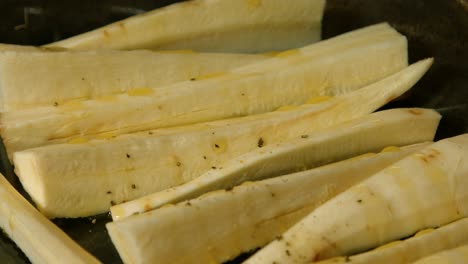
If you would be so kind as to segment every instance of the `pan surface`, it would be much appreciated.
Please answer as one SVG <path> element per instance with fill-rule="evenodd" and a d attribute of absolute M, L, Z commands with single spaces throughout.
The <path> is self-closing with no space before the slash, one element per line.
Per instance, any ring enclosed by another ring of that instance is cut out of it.
<path fill-rule="evenodd" d="M 448 137 L 468 132 L 468 47 L 468 0 L 410 0 L 328 0 L 323 23 L 323 38 L 328 38 L 353 29 L 380 22 L 387 21 L 399 31 L 408 37 L 410 62 L 430 56 L 435 58 L 435 64 L 422 80 L 414 87 L 408 95 L 386 107 L 425 107 L 437 109 L 443 116 L 437 135 L 437 139 Z M 178 1 L 162 0 L 103 0 L 99 1 L 89 0 L 71 1 L 49 0 L 0 0 L 0 43 L 40 45 L 81 33 L 123 18 Z M 58 219 L 53 221 L 86 249 L 105 263 L 122 263 L 105 229 L 105 223 L 111 220 L 106 214 L 94 217 L 77 219 Z M 15 244 L 0 232 L 0 263 L 29 263 L 28 259 Z M 2 163 L 0 171 L 24 194 L 9 164 Z M 239 263 L 244 257 L 240 257 L 230 263 Z M 95 225 L 91 222 L 96 218 Z"/>

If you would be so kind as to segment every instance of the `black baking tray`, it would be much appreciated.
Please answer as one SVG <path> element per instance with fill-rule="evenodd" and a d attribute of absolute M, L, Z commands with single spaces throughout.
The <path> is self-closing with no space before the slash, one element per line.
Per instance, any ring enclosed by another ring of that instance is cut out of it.
<path fill-rule="evenodd" d="M 387 21 L 400 32 L 407 36 L 409 41 L 409 58 L 410 62 L 427 57 L 435 57 L 435 64 L 416 86 L 406 95 L 385 107 L 425 107 L 437 109 L 443 116 L 436 138 L 440 139 L 468 132 L 468 0 L 328 0 L 323 23 L 323 38 L 328 38 L 361 27 L 380 22 Z M 179 1 L 161 0 L 82 0 L 78 1 L 48 0 L 0 0 L 0 42 L 19 44 L 40 45 L 81 33 L 120 19 Z M 88 218 L 72 219 L 57 219 L 53 221 L 82 246 L 105 263 L 122 263 L 106 232 L 105 225 L 110 219 L 106 214 Z M 28 259 L 15 244 L 0 232 L 0 263 L 29 263 Z M 10 165 L 3 162 L 0 169 L 13 185 L 25 195 Z M 240 263 L 242 256 L 230 263 Z M 96 218 L 96 224 L 91 222 Z M 289 1 L 294 5 L 294 0 Z"/>

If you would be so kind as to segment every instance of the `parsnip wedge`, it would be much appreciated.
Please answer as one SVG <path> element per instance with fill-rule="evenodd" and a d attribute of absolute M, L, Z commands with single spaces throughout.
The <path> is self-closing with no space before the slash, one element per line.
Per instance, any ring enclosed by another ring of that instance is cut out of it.
<path fill-rule="evenodd" d="M 419 260 L 415 262 L 412 263 L 417 264 L 464 264 L 468 263 L 468 244 L 465 244 L 465 245 L 448 250 L 443 251 L 436 253 L 432 255 Z"/>
<path fill-rule="evenodd" d="M 0 43 L 0 52 L 5 51 L 17 51 L 26 52 L 33 51 L 37 51 L 41 50 L 40 48 L 32 46 L 26 46 L 10 44 L 6 44 Z"/>
<path fill-rule="evenodd" d="M 292 3 L 281 0 L 197 0 L 179 3 L 129 18 L 86 33 L 47 45 L 76 49 L 93 49 L 100 48 L 123 49 L 139 49 L 143 48 L 162 49 L 192 49 L 200 51 L 235 52 L 262 52 L 287 49 L 299 47 L 319 40 L 321 32 L 321 21 L 326 0 L 296 0 Z"/>
<path fill-rule="evenodd" d="M 342 94 L 359 88 L 400 70 L 406 66 L 406 38 L 395 32 L 365 39 L 360 42 L 331 49 L 312 56 L 301 54 L 282 56 L 283 60 L 290 61 L 290 65 L 286 67 L 275 58 L 271 62 L 282 67 L 272 69 L 269 60 L 262 62 L 268 70 L 264 72 L 254 71 L 234 71 L 219 77 L 179 83 L 155 90 L 144 90 L 148 93 L 121 95 L 110 101 L 90 100 L 63 105 L 36 108 L 2 114 L 0 131 L 8 153 L 24 149 L 49 144 L 53 141 L 67 141 L 80 135 L 93 135 L 110 132 L 120 134 L 164 127 L 174 126 L 268 112 L 284 105 L 304 103 L 308 98 L 318 95 Z"/>
<path fill-rule="evenodd" d="M 413 236 L 402 241 L 396 240 L 370 251 L 356 255 L 347 257 L 339 257 L 333 258 L 319 262 L 321 264 L 342 264 L 346 263 L 363 264 L 383 263 L 404 264 L 412 262 L 440 251 L 460 246 L 468 243 L 468 217 L 462 219 L 435 229 L 429 229 L 421 230 Z"/>
<path fill-rule="evenodd" d="M 112 210 L 119 215 L 129 215 L 136 213 L 148 211 L 170 203 L 174 203 L 193 198 L 207 192 L 222 189 L 231 188 L 245 181 L 259 180 L 318 166 L 348 158 L 362 153 L 374 151 L 388 145 L 405 145 L 432 140 L 441 116 L 433 110 L 417 109 L 395 109 L 375 113 L 328 128 L 302 136 L 301 138 L 269 146 L 250 152 L 228 161 L 216 168 L 187 183 L 128 202 Z"/>
<path fill-rule="evenodd" d="M 87 264 L 100 262 L 78 245 L 61 230 L 41 214 L 15 190 L 5 178 L 0 173 L 0 227 L 22 250 L 32 263 L 56 264 L 63 263 L 80 263 Z"/>
<path fill-rule="evenodd" d="M 170 51 L 166 52 L 138 51 L 100 51 L 78 52 L 63 51 L 59 52 L 40 52 L 38 48 L 37 52 L 28 52 L 12 50 L 0 52 L 0 109 L 4 111 L 16 110 L 38 106 L 48 106 L 61 105 L 65 102 L 71 100 L 99 99 L 110 100 L 117 93 L 129 92 L 136 95 L 148 93 L 150 88 L 155 88 L 181 81 L 185 81 L 221 71 L 226 71 L 237 67 L 264 60 L 269 57 L 258 55 L 202 53 L 196 53 L 189 51 Z"/>
<path fill-rule="evenodd" d="M 440 226 L 468 216 L 468 146 L 468 134 L 442 140 L 398 162 L 340 194 L 319 207 L 283 234 L 283 239 L 271 242 L 244 263 L 306 263 L 340 255 L 346 255 L 364 251 L 385 243 L 408 236 L 422 229 Z"/>
<path fill-rule="evenodd" d="M 409 89 L 427 70 L 432 62 L 431 58 L 412 65 L 402 71 L 369 86 L 342 96 L 331 98 L 321 103 L 303 105 L 287 111 L 278 111 L 265 114 L 180 127 L 162 129 L 126 135 L 112 139 L 112 134 L 106 136 L 110 139 L 85 141 L 80 143 L 78 139 L 72 144 L 60 144 L 36 148 L 15 153 L 14 160 L 16 171 L 25 187 L 42 212 L 51 217 L 74 217 L 91 215 L 107 211 L 112 202 L 118 203 L 181 184 L 191 180 L 214 167 L 219 167 L 223 162 L 258 148 L 260 143 L 263 147 L 301 136 L 310 132 L 362 116 L 377 109 L 393 98 L 397 97 Z M 70 189 L 69 181 L 81 187 Z M 327 98 L 319 97 L 322 101 Z"/>
<path fill-rule="evenodd" d="M 107 224 L 107 228 L 114 243 L 125 263 L 222 263 L 242 253 L 262 246 L 279 236 L 297 221 L 312 211 L 315 207 L 351 186 L 404 157 L 422 148 L 428 144 L 417 144 L 400 149 L 396 148 L 386 148 L 384 152 L 372 155 L 365 155 L 315 169 L 256 182 L 244 184 L 227 191 L 217 191 L 206 194 L 199 198 L 160 209 Z M 118 207 L 113 207 L 113 217 L 118 216 Z"/>

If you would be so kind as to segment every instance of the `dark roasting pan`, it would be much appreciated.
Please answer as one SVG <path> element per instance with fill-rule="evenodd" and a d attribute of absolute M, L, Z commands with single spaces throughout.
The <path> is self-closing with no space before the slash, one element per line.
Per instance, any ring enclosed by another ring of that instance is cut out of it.
<path fill-rule="evenodd" d="M 435 64 L 422 80 L 402 99 L 386 107 L 427 107 L 436 109 L 444 116 L 437 134 L 437 139 L 468 132 L 468 0 L 328 0 L 323 23 L 323 38 L 328 38 L 347 31 L 375 23 L 386 21 L 408 37 L 409 45 L 410 62 L 429 56 L 435 57 Z M 39 45 L 80 33 L 132 15 L 176 2 L 169 0 L 82 0 L 78 1 L 42 0 L 0 0 L 0 42 L 7 43 Z M 110 240 L 105 229 L 105 223 L 110 220 L 105 214 L 96 217 L 77 219 L 58 219 L 53 221 L 80 244 L 105 263 L 122 263 Z M 15 244 L 0 232 L 0 263 L 29 263 L 28 259 Z M 4 162 L 0 169 L 17 188 L 21 190 L 9 164 Z M 241 257 L 231 263 L 240 263 Z M 98 219 L 95 224 L 90 223 L 92 219 Z"/>

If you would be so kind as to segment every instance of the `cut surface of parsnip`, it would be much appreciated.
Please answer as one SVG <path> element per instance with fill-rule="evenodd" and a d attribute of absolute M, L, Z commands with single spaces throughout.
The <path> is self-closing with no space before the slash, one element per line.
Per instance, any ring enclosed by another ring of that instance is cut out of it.
<path fill-rule="evenodd" d="M 128 202 L 113 210 L 122 215 L 130 215 L 134 213 L 143 212 L 160 207 L 166 204 L 174 203 L 193 198 L 210 191 L 231 188 L 245 181 L 260 180 L 319 166 L 332 162 L 341 160 L 367 152 L 372 152 L 389 145 L 405 145 L 432 140 L 441 116 L 433 110 L 417 109 L 394 109 L 371 114 L 334 126 L 304 135 L 296 139 L 258 149 L 240 156 L 228 161 L 187 183 Z"/>
<path fill-rule="evenodd" d="M 120 134 L 157 128 L 181 125 L 255 114 L 271 111 L 285 105 L 300 104 L 317 95 L 334 95 L 346 93 L 383 78 L 400 70 L 407 66 L 407 51 L 406 38 L 390 28 L 382 29 L 381 33 L 373 33 L 372 28 L 363 30 L 372 32 L 371 36 L 358 31 L 354 32 L 361 37 L 353 38 L 351 33 L 326 41 L 326 46 L 322 43 L 314 44 L 320 52 L 317 54 L 312 46 L 304 48 L 298 52 L 259 62 L 245 70 L 238 68 L 221 76 L 178 83 L 156 90 L 144 89 L 142 93 L 120 95 L 108 100 L 89 100 L 67 104 L 2 113 L 0 131 L 6 148 L 9 154 L 23 149 L 60 142 L 65 142 L 80 135 L 93 135 L 111 132 L 116 134 Z M 285 60 L 290 65 L 285 67 Z M 266 68 L 263 72 L 259 68 Z"/>
<path fill-rule="evenodd" d="M 396 240 L 378 247 L 376 249 L 353 256 L 333 258 L 319 262 L 321 264 L 341 264 L 345 263 L 366 264 L 381 263 L 404 264 L 412 262 L 440 251 L 457 247 L 468 243 L 468 217 L 462 219 L 435 229 L 431 228 L 419 231 L 413 236 L 404 240 Z"/>
<path fill-rule="evenodd" d="M 385 79 L 353 92 L 332 98 L 318 97 L 314 99 L 315 103 L 259 115 L 173 128 L 168 128 L 125 135 L 115 138 L 110 134 L 106 140 L 77 141 L 68 143 L 41 147 L 15 153 L 14 160 L 16 171 L 25 187 L 40 209 L 50 217 L 70 217 L 85 216 L 104 212 L 108 210 L 111 203 L 120 203 L 187 182 L 230 159 L 258 148 L 281 142 L 370 113 L 408 90 L 425 73 L 432 63 L 432 59 L 427 59 L 412 65 Z M 81 188 L 70 188 L 69 180 Z"/>
<path fill-rule="evenodd" d="M 0 43 L 0 52 L 7 51 L 17 51 L 26 52 L 35 51 L 39 51 L 42 49 L 37 47 L 31 46 L 26 46 L 10 44 L 6 44 Z"/>
<path fill-rule="evenodd" d="M 66 263 L 82 264 L 101 263 L 77 244 L 61 230 L 40 213 L 19 193 L 10 184 L 0 173 L 0 227 L 22 250 L 32 263 L 45 264 L 53 264 Z"/>
<path fill-rule="evenodd" d="M 268 56 L 239 54 L 198 53 L 187 51 L 177 51 L 157 52 L 141 50 L 137 51 L 96 51 L 82 52 L 62 51 L 52 52 L 42 51 L 28 52 L 13 50 L 1 51 L 0 45 L 0 109 L 4 111 L 18 110 L 38 106 L 58 106 L 70 100 L 79 100 L 92 99 L 110 100 L 115 93 L 144 94 L 150 92 L 150 88 L 156 88 L 176 82 L 185 81 L 221 71 L 227 71 L 234 68 L 263 60 Z"/>
<path fill-rule="evenodd" d="M 404 238 L 422 229 L 440 226 L 462 218 L 468 215 L 468 138 L 468 134 L 442 140 L 392 165 L 335 197 L 319 207 L 283 234 L 281 240 L 275 240 L 252 256 L 244 263 L 306 263 L 341 255 L 346 255 L 361 252 L 396 239 Z"/>
<path fill-rule="evenodd" d="M 94 49 L 99 48 L 122 49 L 136 49 L 147 48 L 164 50 L 171 49 L 191 49 L 200 51 L 235 52 L 266 52 L 300 47 L 320 40 L 321 30 L 321 21 L 326 0 L 296 0 L 292 3 L 281 0 L 195 0 L 175 4 L 123 20 L 86 33 L 53 43 L 46 46 L 76 49 Z"/>
<path fill-rule="evenodd" d="M 381 153 L 364 155 L 310 170 L 266 180 L 244 184 L 227 191 L 216 191 L 174 206 L 165 207 L 137 216 L 129 217 L 107 225 L 109 233 L 124 262 L 129 263 L 153 263 L 157 261 L 163 263 L 222 263 L 240 254 L 260 247 L 274 239 L 319 205 L 347 188 L 404 157 L 424 147 L 427 143 L 398 148 L 392 147 L 384 149 Z M 113 210 L 114 217 L 118 210 Z"/>
<path fill-rule="evenodd" d="M 419 260 L 415 262 L 412 263 L 417 264 L 464 264 L 468 263 L 468 244 L 465 244 L 465 245 L 451 249 L 442 251 L 429 256 Z"/>

